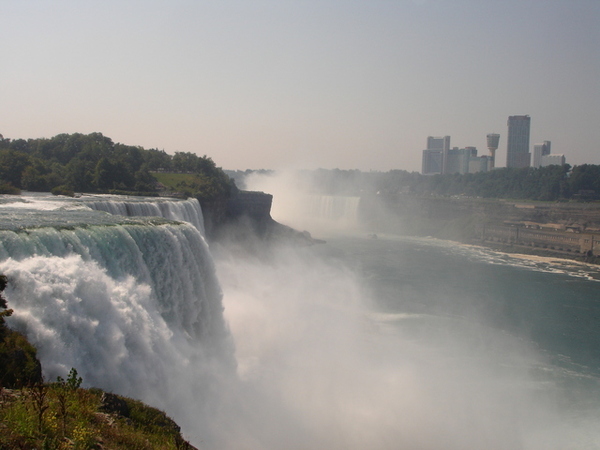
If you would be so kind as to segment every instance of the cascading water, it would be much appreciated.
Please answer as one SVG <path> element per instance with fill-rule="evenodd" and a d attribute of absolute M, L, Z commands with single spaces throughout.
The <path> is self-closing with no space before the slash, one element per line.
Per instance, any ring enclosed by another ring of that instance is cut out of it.
<path fill-rule="evenodd" d="M 361 197 L 348 194 L 337 194 L 333 195 L 316 192 L 311 187 L 311 183 L 298 173 L 283 173 L 271 176 L 251 175 L 245 178 L 243 182 L 248 190 L 262 191 L 274 194 L 271 215 L 278 221 L 294 228 L 304 230 L 308 230 L 313 234 L 326 234 L 356 230 L 361 227 L 359 212 Z"/>
<path fill-rule="evenodd" d="M 129 216 L 141 216 L 145 217 L 156 216 L 172 220 L 189 222 L 204 234 L 204 224 L 202 210 L 197 199 L 190 199 L 182 201 L 166 200 L 163 199 L 150 201 L 146 199 L 139 200 L 128 198 L 126 200 L 113 196 L 96 196 L 92 199 L 86 197 L 81 200 L 84 204 L 94 210 L 104 211 L 114 215 Z"/>
<path fill-rule="evenodd" d="M 289 196 L 281 195 L 274 197 L 272 211 L 273 217 L 285 224 L 299 229 L 308 230 L 312 233 L 314 232 L 328 234 L 344 231 L 356 230 L 360 227 L 359 212 L 360 197 L 350 196 L 340 196 L 309 194 L 294 194 Z"/>
<path fill-rule="evenodd" d="M 358 216 L 358 209 L 360 197 L 333 196 L 325 195 L 315 195 L 308 197 L 309 201 L 309 208 L 311 213 L 315 214 L 318 218 L 326 220 L 339 221 L 352 224 L 356 224 Z"/>
<path fill-rule="evenodd" d="M 9 276 L 8 302 L 15 310 L 9 325 L 24 331 L 38 347 L 47 379 L 66 375 L 71 366 L 84 376 L 84 383 L 133 396 L 166 410 L 181 426 L 184 434 L 197 448 L 276 449 L 336 448 L 353 449 L 518 449 L 529 450 L 600 448 L 597 424 L 600 417 L 596 372 L 580 365 L 597 363 L 585 353 L 594 351 L 595 282 L 575 283 L 570 275 L 532 277 L 518 263 L 500 273 L 470 247 L 385 237 L 332 236 L 325 245 L 297 248 L 281 245 L 256 255 L 224 242 L 214 244 L 215 265 L 197 228 L 157 217 L 125 217 L 89 210 L 88 199 L 28 199 L 0 197 L 0 270 Z M 550 333 L 534 342 L 516 330 L 533 325 Z M 555 340 L 554 329 L 570 339 Z M 583 351 L 569 351 L 568 341 Z M 116 199 L 128 203 L 153 201 Z M 520 280 L 513 286 L 505 280 Z M 234 362 L 232 338 L 236 343 Z"/>
<path fill-rule="evenodd" d="M 16 312 L 8 321 L 10 326 L 24 333 L 37 348 L 47 381 L 63 376 L 74 366 L 84 378 L 84 384 L 135 397 L 165 409 L 184 424 L 189 413 L 185 408 L 191 392 L 204 403 L 193 412 L 201 417 L 210 403 L 211 391 L 220 380 L 235 373 L 232 340 L 223 318 L 222 295 L 208 247 L 200 232 L 201 214 L 197 201 L 128 202 L 121 201 L 112 206 L 108 200 L 99 201 L 34 198 L 30 201 L 22 198 L 15 202 L 5 197 L 0 204 L 0 272 L 8 277 L 9 285 L 5 292 L 9 304 Z M 161 215 L 187 222 L 176 222 L 160 218 L 122 217 L 88 209 L 92 208 L 147 215 Z"/>

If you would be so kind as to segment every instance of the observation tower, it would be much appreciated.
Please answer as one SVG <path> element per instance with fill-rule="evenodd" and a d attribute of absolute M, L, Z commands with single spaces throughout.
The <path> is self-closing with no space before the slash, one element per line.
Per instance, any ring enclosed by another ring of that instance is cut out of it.
<path fill-rule="evenodd" d="M 490 161 L 489 165 L 488 170 L 494 169 L 495 165 L 495 153 L 498 147 L 500 135 L 495 133 L 487 134 L 487 146 L 489 151 L 490 157 Z"/>

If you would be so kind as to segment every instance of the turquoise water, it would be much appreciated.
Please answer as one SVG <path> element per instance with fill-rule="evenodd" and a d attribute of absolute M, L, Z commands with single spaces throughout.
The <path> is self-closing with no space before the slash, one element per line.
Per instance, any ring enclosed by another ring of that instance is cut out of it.
<path fill-rule="evenodd" d="M 497 329 L 524 340 L 544 351 L 557 364 L 573 368 L 592 375 L 600 375 L 600 283 L 597 279 L 600 267 L 563 260 L 540 259 L 532 260 L 444 241 L 386 236 L 376 239 L 350 238 L 328 239 L 328 252 L 353 264 L 363 275 L 376 300 L 376 306 L 381 312 L 428 314 Z"/>
<path fill-rule="evenodd" d="M 539 423 L 541 435 L 556 426 L 555 448 L 600 448 L 599 430 L 600 420 L 600 283 L 598 279 L 600 267 L 556 259 L 534 258 L 499 253 L 487 249 L 431 239 L 379 235 L 376 239 L 359 236 L 329 238 L 326 245 L 317 250 L 325 259 L 350 266 L 360 275 L 371 300 L 372 315 L 403 341 L 411 341 L 444 368 L 439 374 L 457 372 L 472 384 L 503 385 L 508 397 L 516 391 L 554 411 L 555 417 Z M 512 405 L 517 416 L 522 405 Z"/>

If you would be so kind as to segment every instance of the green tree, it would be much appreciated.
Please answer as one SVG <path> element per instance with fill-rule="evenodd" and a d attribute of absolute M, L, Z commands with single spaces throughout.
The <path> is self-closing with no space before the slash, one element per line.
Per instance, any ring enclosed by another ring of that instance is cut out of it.
<path fill-rule="evenodd" d="M 600 195 L 600 165 L 582 164 L 584 165 L 574 166 L 569 179 L 569 186 L 572 193 L 577 194 L 582 192 L 580 191 L 593 191 L 595 195 Z"/>
<path fill-rule="evenodd" d="M 114 167 L 107 158 L 103 157 L 98 162 L 96 165 L 93 178 L 93 184 L 99 189 L 104 190 L 113 188 L 114 178 Z"/>
<path fill-rule="evenodd" d="M 31 164 L 30 157 L 25 153 L 10 149 L 0 150 L 0 180 L 8 183 L 17 188 L 22 188 L 21 180 L 23 172 L 27 166 Z"/>

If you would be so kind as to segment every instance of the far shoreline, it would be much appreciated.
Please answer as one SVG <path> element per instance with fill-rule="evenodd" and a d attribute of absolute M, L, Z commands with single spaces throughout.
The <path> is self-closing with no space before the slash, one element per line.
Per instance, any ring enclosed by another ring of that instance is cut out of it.
<path fill-rule="evenodd" d="M 556 250 L 533 247 L 525 245 L 512 244 L 492 243 L 477 241 L 461 242 L 464 244 L 490 249 L 498 252 L 516 256 L 525 259 L 529 259 L 542 258 L 554 260 L 569 261 L 596 266 L 600 267 L 600 256 L 589 256 L 580 253 Z"/>

